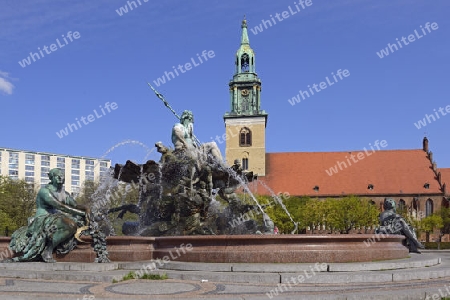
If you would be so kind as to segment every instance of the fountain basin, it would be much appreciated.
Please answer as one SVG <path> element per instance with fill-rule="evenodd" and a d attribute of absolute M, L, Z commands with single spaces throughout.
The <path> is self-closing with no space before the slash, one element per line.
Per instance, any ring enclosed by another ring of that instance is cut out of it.
<path fill-rule="evenodd" d="M 147 237 L 137 237 L 123 236 L 107 238 L 107 248 L 111 261 L 138 261 L 155 259 L 172 260 L 187 262 L 229 263 L 308 263 L 323 262 L 330 263 L 353 262 L 367 262 L 381 260 L 408 258 L 409 250 L 401 244 L 405 237 L 400 235 L 381 236 L 377 238 L 376 242 L 369 244 L 367 240 L 375 237 L 371 234 L 350 234 L 348 235 L 231 235 Z M 65 255 L 53 255 L 58 262 L 93 262 L 95 258 L 95 253 L 89 243 L 79 245 L 76 249 Z M 0 242 L 0 252 L 6 259 L 9 238 L 1 237 Z M 87 243 L 91 241 L 89 237 L 84 237 Z"/>
<path fill-rule="evenodd" d="M 408 257 L 409 253 L 408 249 L 401 244 L 405 236 L 395 235 L 382 237 L 374 243 L 367 246 L 364 241 L 374 236 L 367 234 L 350 234 L 348 235 L 234 235 L 212 236 L 186 236 L 160 237 L 156 238 L 153 257 L 161 259 L 171 253 L 175 247 L 188 243 L 192 244 L 192 250 L 188 251 L 179 257 L 177 261 L 192 262 L 233 263 L 306 263 L 325 262 L 329 263 L 350 262 L 366 262 L 378 260 L 398 259 Z"/>

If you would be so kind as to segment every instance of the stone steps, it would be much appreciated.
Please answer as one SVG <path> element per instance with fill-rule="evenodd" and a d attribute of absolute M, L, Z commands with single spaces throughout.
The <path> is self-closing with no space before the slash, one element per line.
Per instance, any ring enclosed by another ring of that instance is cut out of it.
<path fill-rule="evenodd" d="M 115 279 L 119 280 L 131 271 L 156 274 L 167 274 L 169 278 L 183 280 L 236 283 L 253 283 L 270 284 L 287 283 L 296 278 L 304 277 L 305 283 L 311 284 L 362 283 L 380 283 L 399 282 L 415 280 L 423 280 L 450 277 L 450 267 L 439 258 L 429 254 L 412 254 L 411 258 L 393 261 L 362 263 L 303 264 L 221 263 L 192 263 L 172 261 L 165 263 L 161 261 L 123 262 L 117 262 L 101 264 L 93 263 L 42 263 L 38 262 L 26 263 L 0 263 L 0 277 L 53 280 L 111 282 Z"/>

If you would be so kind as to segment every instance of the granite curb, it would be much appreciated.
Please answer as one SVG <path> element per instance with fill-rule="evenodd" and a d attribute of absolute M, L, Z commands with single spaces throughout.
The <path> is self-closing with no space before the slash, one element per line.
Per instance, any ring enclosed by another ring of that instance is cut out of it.
<path fill-rule="evenodd" d="M 158 269 L 150 271 L 145 269 L 153 261 L 144 261 L 140 262 L 118 262 L 102 264 L 90 263 L 0 263 L 0 278 L 14 278 L 75 281 L 108 282 L 121 279 L 131 271 L 137 271 L 144 270 L 149 273 L 156 274 L 165 274 L 170 278 L 174 279 L 198 281 L 206 280 L 210 282 L 223 282 L 276 284 L 286 282 L 291 278 L 310 271 L 315 264 L 264 264 L 258 263 L 252 264 L 220 263 L 222 264 L 204 263 L 169 262 Z M 450 268 L 448 262 L 444 262 L 434 254 L 425 254 L 421 255 L 411 255 L 411 258 L 386 262 L 352 263 L 330 264 L 320 273 L 316 267 L 316 275 L 307 282 L 321 284 L 370 282 L 374 283 L 399 281 L 422 280 L 450 277 Z"/>

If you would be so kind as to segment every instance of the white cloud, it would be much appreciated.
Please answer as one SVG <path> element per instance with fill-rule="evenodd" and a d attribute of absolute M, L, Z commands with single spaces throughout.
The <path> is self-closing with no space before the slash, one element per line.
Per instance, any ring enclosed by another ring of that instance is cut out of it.
<path fill-rule="evenodd" d="M 11 95 L 13 91 L 14 87 L 14 85 L 10 82 L 9 81 L 9 74 L 0 70 L 0 92 L 7 93 L 5 94 Z"/>

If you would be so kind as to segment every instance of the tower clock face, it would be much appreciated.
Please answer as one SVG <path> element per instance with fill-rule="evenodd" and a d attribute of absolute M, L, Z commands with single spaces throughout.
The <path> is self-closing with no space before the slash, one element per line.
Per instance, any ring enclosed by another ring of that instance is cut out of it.
<path fill-rule="evenodd" d="M 244 88 L 241 92 L 241 95 L 245 97 L 247 97 L 249 94 L 249 90 L 245 89 Z"/>

